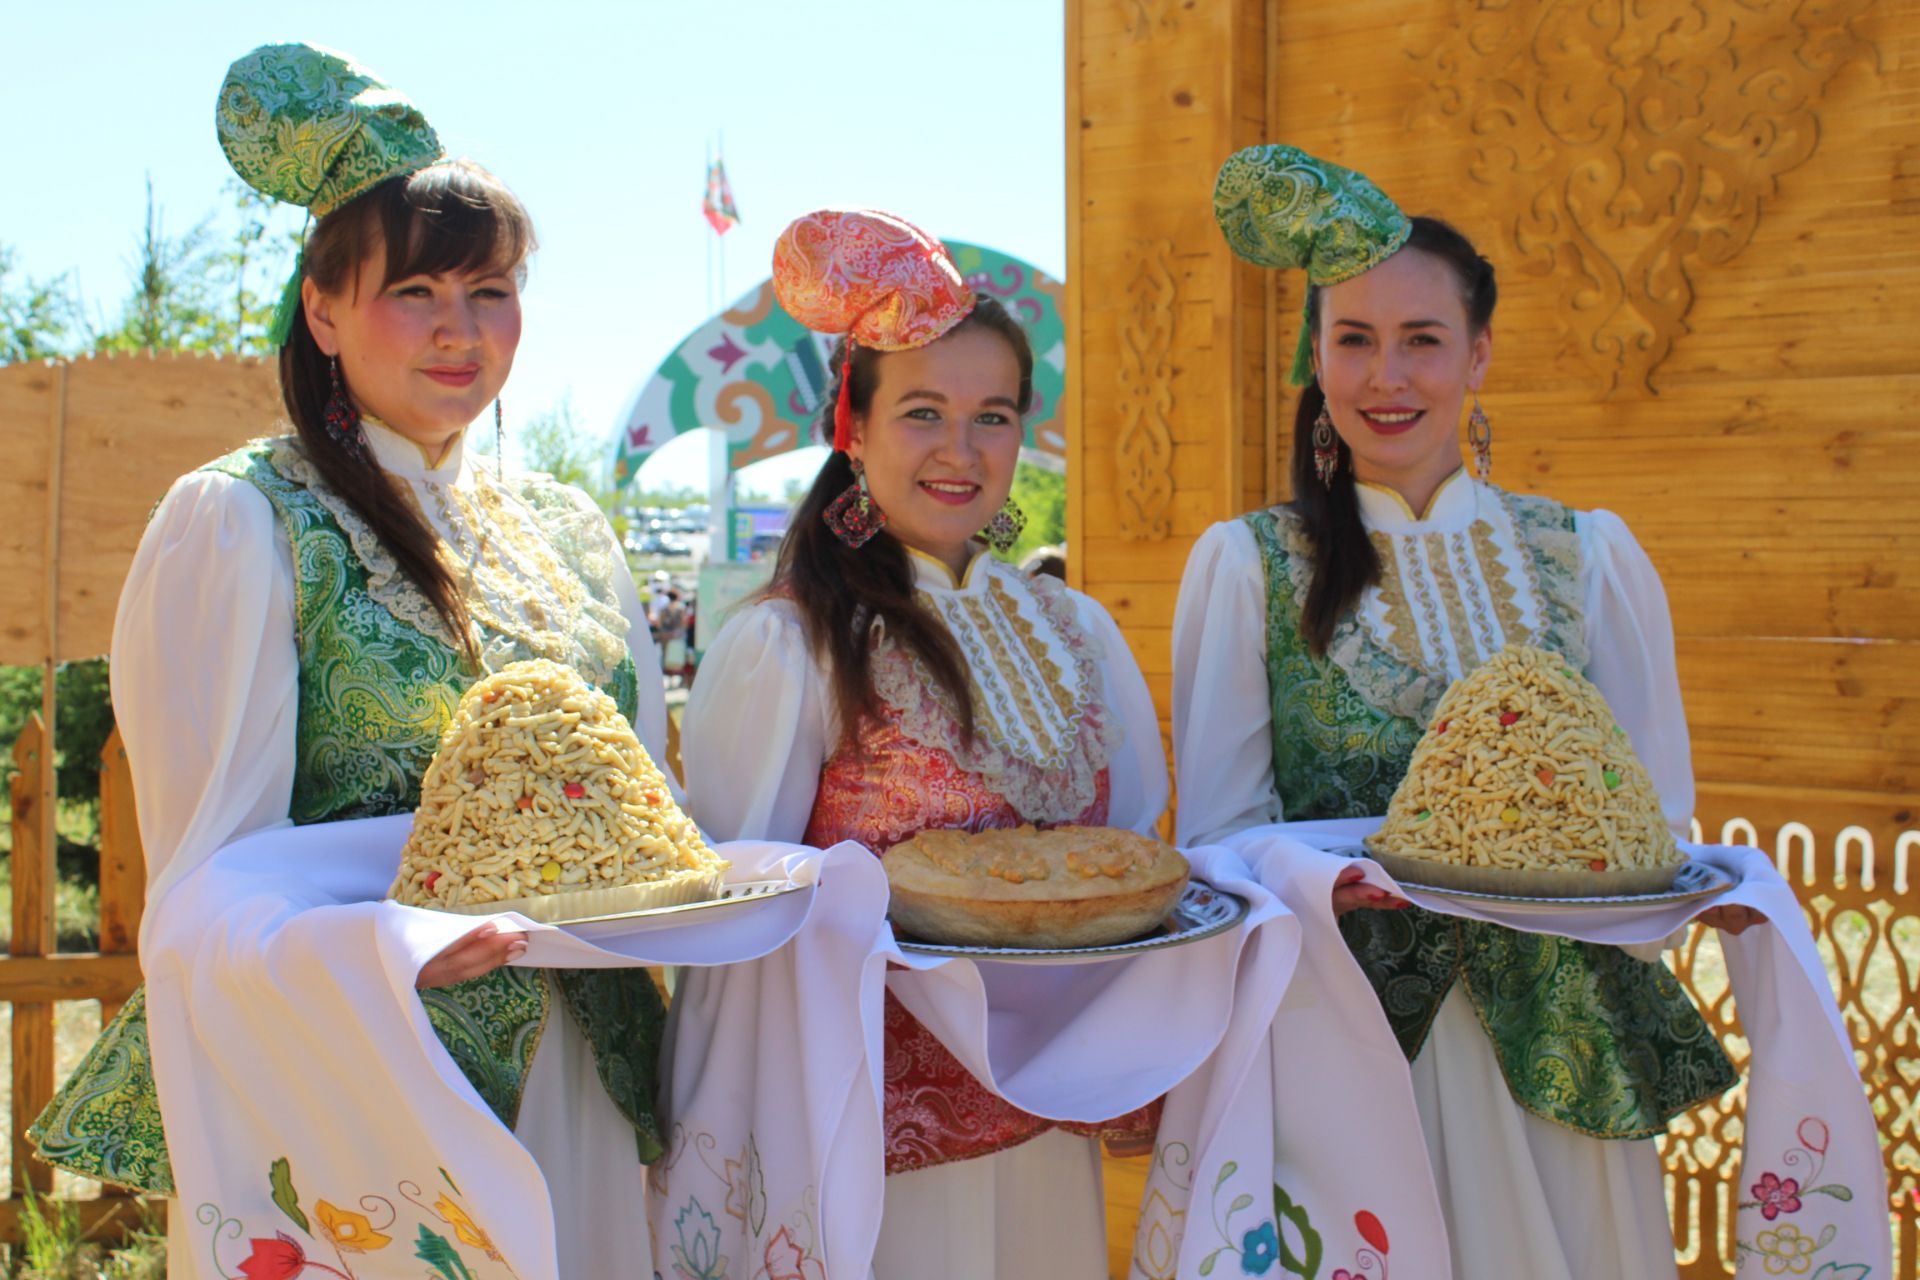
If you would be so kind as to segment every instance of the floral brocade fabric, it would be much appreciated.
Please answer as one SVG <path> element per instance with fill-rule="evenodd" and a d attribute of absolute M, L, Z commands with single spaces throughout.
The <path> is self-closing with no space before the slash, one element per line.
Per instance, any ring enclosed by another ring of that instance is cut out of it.
<path fill-rule="evenodd" d="M 378 599 L 368 589 L 377 577 L 334 512 L 340 501 L 323 487 L 290 439 L 257 442 L 208 466 L 254 485 L 273 503 L 293 552 L 299 679 L 292 817 L 297 825 L 408 813 L 417 807 L 421 778 L 472 674 L 458 652 L 411 621 L 425 602 Z M 504 1125 L 514 1125 L 529 1069 L 548 1020 L 555 986 L 590 1043 L 609 1093 L 634 1124 L 641 1158 L 651 1159 L 661 1147 L 650 1104 L 666 1010 L 644 970 L 530 970 L 503 968 L 470 982 L 420 992 L 430 1022 L 456 1064 Z M 143 992 L 129 1000 L 29 1131 L 45 1160 L 83 1175 L 153 1194 L 171 1194 L 173 1186 L 154 1085 Z M 609 693 L 631 721 L 637 705 L 637 677 L 630 657 L 605 667 L 605 609 L 614 608 L 611 581 L 581 573 L 586 591 L 604 605 L 591 619 L 582 612 L 580 650 L 574 662 Z M 547 477 L 527 477 L 523 501 L 534 511 L 554 510 L 563 531 L 571 504 L 553 502 Z M 511 661 L 520 640 L 494 632 L 478 621 L 482 652 Z M 568 552 L 568 536 L 560 532 L 552 543 L 555 556 L 580 573 L 589 562 Z"/>
<path fill-rule="evenodd" d="M 1662 1131 L 1672 1117 L 1736 1083 L 1738 1073 L 1665 964 L 1636 960 L 1618 948 L 1525 932 L 1409 908 L 1397 912 L 1357 911 L 1341 917 L 1341 932 L 1369 979 L 1407 1058 L 1418 1056 L 1442 1003 L 1456 981 L 1463 981 L 1517 1103 L 1534 1114 L 1591 1137 L 1640 1138 Z M 1327 657 L 1312 655 L 1299 629 L 1306 540 L 1288 512 L 1277 508 L 1245 516 L 1261 554 L 1268 592 L 1267 647 L 1273 721 L 1275 785 L 1288 820 L 1355 818 L 1384 813 L 1445 681 L 1407 666 L 1391 649 L 1371 641 L 1351 613 L 1340 622 Z M 1580 565 L 1567 551 L 1573 513 L 1546 500 L 1503 495 L 1531 552 L 1546 604 L 1533 642 L 1584 658 L 1583 620 L 1573 603 Z"/>
<path fill-rule="evenodd" d="M 1099 1138 L 1150 1138 L 1158 1124 L 1158 1103 L 1100 1125 L 1061 1124 L 1026 1113 L 989 1090 L 888 992 L 884 1012 L 883 1122 L 886 1171 L 890 1175 L 986 1155 L 1016 1146 L 1056 1127 Z M 1032 820 L 988 786 L 981 776 L 961 768 L 945 750 L 918 742 L 902 731 L 897 712 L 882 723 L 867 725 L 858 743 L 845 745 L 825 764 L 804 842 L 818 848 L 853 839 L 879 855 L 925 829 L 979 830 L 1011 828 Z M 1071 820 L 1088 825 L 1104 825 L 1108 811 L 1108 773 L 1100 771 L 1092 805 Z"/>

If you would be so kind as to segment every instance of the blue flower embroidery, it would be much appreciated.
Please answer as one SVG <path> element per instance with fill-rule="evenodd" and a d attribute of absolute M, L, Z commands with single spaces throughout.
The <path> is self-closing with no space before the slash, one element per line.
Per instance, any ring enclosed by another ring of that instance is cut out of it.
<path fill-rule="evenodd" d="M 1269 1221 L 1246 1233 L 1242 1240 L 1241 1263 L 1243 1274 L 1258 1276 L 1266 1274 L 1275 1264 L 1278 1254 L 1278 1238 L 1275 1224 Z"/>
<path fill-rule="evenodd" d="M 720 1253 L 720 1230 L 714 1219 L 695 1199 L 691 1198 L 674 1220 L 678 1243 L 671 1248 L 677 1264 L 675 1268 L 685 1280 L 723 1280 L 728 1259 Z"/>

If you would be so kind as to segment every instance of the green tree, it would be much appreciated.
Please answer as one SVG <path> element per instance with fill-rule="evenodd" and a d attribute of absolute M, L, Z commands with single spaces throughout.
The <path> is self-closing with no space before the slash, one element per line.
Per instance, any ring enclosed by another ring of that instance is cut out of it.
<path fill-rule="evenodd" d="M 224 279 L 230 269 L 230 255 L 214 242 L 211 216 L 205 218 L 182 235 L 169 235 L 149 177 L 146 184 L 146 217 L 129 270 L 132 289 L 117 322 L 94 339 L 97 351 L 180 350 L 234 351 L 240 327 L 223 305 Z"/>
<path fill-rule="evenodd" d="M 569 393 L 550 409 L 529 419 L 520 431 L 519 444 L 522 461 L 529 470 L 546 473 L 564 483 L 580 487 L 599 498 L 599 466 L 595 451 L 584 439 Z"/>
<path fill-rule="evenodd" d="M 1027 517 L 1027 522 L 1014 547 L 1000 557 L 1015 564 L 1039 547 L 1064 544 L 1066 533 L 1065 508 L 1066 494 L 1064 474 L 1023 462 L 1017 465 L 1011 498 Z"/>
<path fill-rule="evenodd" d="M 16 276 L 14 253 L 0 244 L 0 365 L 70 355 L 81 333 L 81 310 L 66 274 L 45 281 Z"/>
<path fill-rule="evenodd" d="M 284 207 L 232 176 L 222 189 L 231 200 L 239 222 L 231 246 L 219 255 L 218 272 L 231 292 L 228 304 L 233 321 L 232 351 L 250 355 L 275 355 L 266 337 L 301 241 L 301 230 L 284 226 Z M 260 289 L 251 286 L 258 280 Z"/>

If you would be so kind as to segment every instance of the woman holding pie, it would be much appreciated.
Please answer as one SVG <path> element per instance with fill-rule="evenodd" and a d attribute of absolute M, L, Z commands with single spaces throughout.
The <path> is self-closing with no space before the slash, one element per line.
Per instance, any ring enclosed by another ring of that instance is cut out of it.
<path fill-rule="evenodd" d="M 1071 824 L 1151 830 L 1168 799 L 1165 767 L 1151 696 L 1112 620 L 1096 603 L 1048 578 L 1025 576 L 987 552 L 1010 545 L 1022 519 L 1008 501 L 1031 395 L 1032 354 L 1023 330 L 994 300 L 968 290 L 943 245 L 898 218 L 872 211 L 821 211 L 795 221 L 777 243 L 773 276 L 783 307 L 815 331 L 841 335 L 837 385 L 823 424 L 835 448 L 796 513 L 767 593 L 728 622 L 707 655 L 685 717 L 684 757 L 692 813 L 714 839 L 769 838 L 823 847 L 853 839 L 880 855 L 924 830 Z M 988 1090 L 889 994 L 885 1012 L 884 1142 L 888 1179 L 874 1275 L 880 1280 L 937 1277 L 1098 1277 L 1107 1274 L 1097 1138 L 1143 1145 L 1153 1131 L 1151 1108 L 1099 1126 L 1064 1126 L 1024 1113 Z"/>

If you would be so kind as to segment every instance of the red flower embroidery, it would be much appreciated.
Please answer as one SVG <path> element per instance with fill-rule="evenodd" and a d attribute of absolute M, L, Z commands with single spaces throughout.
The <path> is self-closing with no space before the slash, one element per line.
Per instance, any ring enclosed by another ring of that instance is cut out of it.
<path fill-rule="evenodd" d="M 1799 1196 L 1800 1186 L 1795 1178 L 1782 1179 L 1772 1172 L 1764 1172 L 1759 1183 L 1753 1185 L 1751 1192 L 1758 1201 L 1764 1218 L 1771 1221 L 1783 1213 L 1796 1213 L 1802 1206 Z"/>
<path fill-rule="evenodd" d="M 254 1238 L 249 1241 L 254 1252 L 239 1264 L 239 1272 L 249 1280 L 287 1280 L 298 1275 L 306 1265 L 304 1252 L 298 1243 L 284 1233 L 276 1233 L 276 1238 Z"/>
<path fill-rule="evenodd" d="M 769 1242 L 764 1250 L 764 1262 L 768 1280 L 824 1280 L 824 1275 L 817 1261 L 806 1257 L 803 1251 L 791 1238 L 787 1227 L 783 1226 Z"/>

